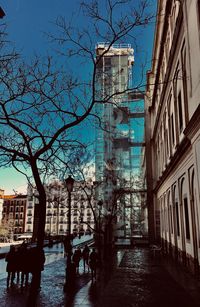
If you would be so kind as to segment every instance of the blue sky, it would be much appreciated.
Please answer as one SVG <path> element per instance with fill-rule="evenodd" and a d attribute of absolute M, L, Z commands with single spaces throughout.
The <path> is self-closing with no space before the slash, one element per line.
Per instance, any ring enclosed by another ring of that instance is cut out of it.
<path fill-rule="evenodd" d="M 9 39 L 14 43 L 16 47 L 27 60 L 36 53 L 41 55 L 45 55 L 50 52 L 51 45 L 47 41 L 44 32 L 53 31 L 55 28 L 53 23 L 58 16 L 64 16 L 67 20 L 71 20 L 73 15 L 76 19 L 78 17 L 72 12 L 78 13 L 80 0 L 10 0 L 2 0 L 1 5 L 6 14 L 4 20 L 7 24 L 7 31 L 9 35 Z M 141 79 L 141 65 L 146 62 L 145 70 L 150 69 L 153 39 L 154 23 L 153 23 L 144 29 L 139 29 L 137 32 L 137 50 L 135 50 L 135 63 L 133 71 L 133 75 L 134 83 Z M 10 169 L 0 170 L 0 188 L 4 188 L 6 193 L 10 193 L 14 190 L 21 191 L 26 182 L 24 177 Z M 79 22 L 80 26 L 84 26 L 85 20 L 80 18 L 77 22 Z M 151 9 L 155 11 L 156 9 L 156 1 L 153 0 Z M 139 4 L 139 0 L 132 0 L 131 3 L 135 5 Z M 128 43 L 134 44 L 134 42 L 130 40 Z"/>

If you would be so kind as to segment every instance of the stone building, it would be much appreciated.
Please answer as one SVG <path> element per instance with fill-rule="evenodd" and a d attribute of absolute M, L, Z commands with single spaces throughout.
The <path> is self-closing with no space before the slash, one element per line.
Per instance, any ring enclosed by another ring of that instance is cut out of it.
<path fill-rule="evenodd" d="M 148 74 L 146 96 L 147 154 L 147 200 L 149 212 L 149 232 L 151 241 L 160 240 L 162 245 L 165 250 L 193 271 L 198 271 L 200 259 L 200 1 L 196 0 L 163 1 L 158 0 L 158 11 L 151 70 Z"/>
<path fill-rule="evenodd" d="M 27 195 L 24 195 L 21 194 L 17 195 L 4 195 L 3 202 L 2 219 L 2 223 L 4 223 L 8 226 L 10 230 L 9 230 L 11 237 L 15 234 L 19 234 L 24 233 L 25 229 L 26 208 L 27 199 Z"/>
<path fill-rule="evenodd" d="M 68 210 L 68 194 L 66 188 L 62 182 L 58 180 L 55 180 L 45 187 L 47 195 L 46 218 L 46 222 L 45 231 L 47 235 L 58 236 L 67 234 L 68 226 L 68 220 L 67 216 Z M 92 212 L 93 202 L 93 188 L 92 184 L 87 183 L 75 182 L 73 191 L 71 197 L 71 232 L 76 235 L 91 234 L 94 228 L 94 216 Z M 37 224 L 37 212 L 38 204 L 37 191 L 32 188 L 33 187 L 28 187 L 28 196 L 26 216 L 26 220 L 25 231 L 33 233 L 34 223 Z"/>
<path fill-rule="evenodd" d="M 3 204 L 4 192 L 4 190 L 3 189 L 0 189 L 0 225 L 2 221 Z"/>

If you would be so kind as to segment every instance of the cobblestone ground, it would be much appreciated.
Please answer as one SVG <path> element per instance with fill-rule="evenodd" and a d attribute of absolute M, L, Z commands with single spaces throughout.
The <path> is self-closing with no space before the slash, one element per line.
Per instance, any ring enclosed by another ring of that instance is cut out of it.
<path fill-rule="evenodd" d="M 179 276 L 180 283 L 172 278 L 162 261 L 152 256 L 147 248 L 136 248 L 132 250 L 127 250 L 119 253 L 124 256 L 119 260 L 119 266 L 113 267 L 108 262 L 105 270 L 101 271 L 96 282 L 91 283 L 91 277 L 89 273 L 84 274 L 82 267 L 75 286 L 64 295 L 63 288 L 65 276 L 65 258 L 45 266 L 45 270 L 42 274 L 42 288 L 38 295 L 36 302 L 33 303 L 34 299 L 27 303 L 29 289 L 24 289 L 22 293 L 20 289 L 16 284 L 12 289 L 6 290 L 6 279 L 1 280 L 0 289 L 0 306 L 4 307 L 9 307 L 13 306 L 18 307 L 40 306 L 55 307 L 63 306 L 70 307 L 76 307 L 80 306 L 85 307 L 176 307 L 195 307 L 200 306 L 200 304 L 195 302 L 189 292 L 184 289 L 181 285 L 181 276 Z M 193 287 L 193 292 L 199 292 L 198 284 L 197 287 Z"/>
<path fill-rule="evenodd" d="M 102 307 L 118 306 L 135 307 L 173 307 L 177 306 L 186 307 L 195 307 L 200 306 L 200 303 L 195 303 L 194 299 L 187 293 L 183 287 L 172 278 L 165 266 L 163 262 L 160 258 L 156 259 L 150 253 L 148 249 L 135 249 L 130 251 L 126 251 L 120 265 L 113 275 L 111 280 L 105 289 L 103 297 L 101 297 L 99 301 L 95 306 Z M 196 292 L 200 290 L 200 288 L 196 288 Z"/>

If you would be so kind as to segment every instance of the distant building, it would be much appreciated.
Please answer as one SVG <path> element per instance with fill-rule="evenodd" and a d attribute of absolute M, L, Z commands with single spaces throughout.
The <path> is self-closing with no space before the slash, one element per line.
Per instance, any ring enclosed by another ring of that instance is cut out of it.
<path fill-rule="evenodd" d="M 0 225 L 2 221 L 3 204 L 4 194 L 4 190 L 0 189 Z"/>
<path fill-rule="evenodd" d="M 66 189 L 62 181 L 56 180 L 45 186 L 47 195 L 46 218 L 46 224 L 45 229 L 46 235 L 58 236 L 62 235 L 66 235 L 68 230 L 68 220 L 67 216 L 68 210 L 68 194 Z M 78 235 L 91 234 L 94 228 L 94 217 L 92 211 L 91 206 L 93 206 L 93 197 L 91 194 L 93 188 L 91 184 L 85 187 L 88 197 L 85 192 L 84 194 L 83 185 L 81 182 L 75 182 L 73 191 L 71 197 L 71 230 L 74 235 Z M 37 191 L 29 186 L 28 191 L 26 217 L 25 232 L 32 233 L 37 229 L 37 224 L 38 220 L 37 217 L 37 213 L 39 209 L 38 197 L 37 196 Z"/>
<path fill-rule="evenodd" d="M 148 195 L 147 199 L 149 214 L 150 239 L 160 241 L 164 250 L 193 271 L 198 271 L 200 262 L 200 148 L 200 22 L 200 1 L 193 0 L 171 1 L 158 0 L 158 11 L 151 70 L 148 75 L 146 107 L 148 120 L 147 148 L 147 181 Z"/>
<path fill-rule="evenodd" d="M 26 206 L 27 202 L 27 195 L 4 195 L 3 204 L 2 218 L 2 222 L 9 226 L 10 230 L 13 234 L 17 234 L 24 233 L 25 229 Z"/>

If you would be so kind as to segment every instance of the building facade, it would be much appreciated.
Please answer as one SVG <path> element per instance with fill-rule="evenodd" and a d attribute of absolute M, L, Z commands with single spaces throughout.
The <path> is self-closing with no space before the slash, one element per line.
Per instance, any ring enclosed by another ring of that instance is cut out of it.
<path fill-rule="evenodd" d="M 47 195 L 46 216 L 46 224 L 45 229 L 46 235 L 59 236 L 66 235 L 68 231 L 68 193 L 64 184 L 64 183 L 58 180 L 55 180 L 45 187 Z M 94 229 L 94 216 L 92 211 L 93 205 L 93 183 L 87 183 L 75 182 L 72 194 L 71 195 L 71 230 L 74 235 L 80 235 L 91 234 Z M 25 231 L 29 233 L 33 233 L 34 227 L 34 223 L 37 223 L 37 209 L 39 205 L 37 195 L 37 191 L 31 187 L 28 187 L 28 192 L 26 218 Z"/>
<path fill-rule="evenodd" d="M 148 74 L 146 97 L 146 143 L 147 149 L 146 153 L 147 167 L 147 200 L 149 217 L 149 233 L 151 241 L 160 240 L 165 251 L 196 273 L 199 269 L 200 255 L 200 67 L 199 63 L 200 55 L 200 1 L 196 0 L 163 1 L 158 0 L 158 11 L 151 70 Z"/>
<path fill-rule="evenodd" d="M 11 239 L 15 234 L 20 234 L 24 233 L 25 229 L 26 208 L 27 200 L 27 195 L 22 195 L 18 194 L 20 195 L 4 195 L 3 200 L 2 221 L 3 224 L 4 222 L 9 228 L 10 235 Z"/>
<path fill-rule="evenodd" d="M 3 204 L 4 194 L 4 190 L 2 189 L 0 189 L 0 225 L 2 221 Z"/>

